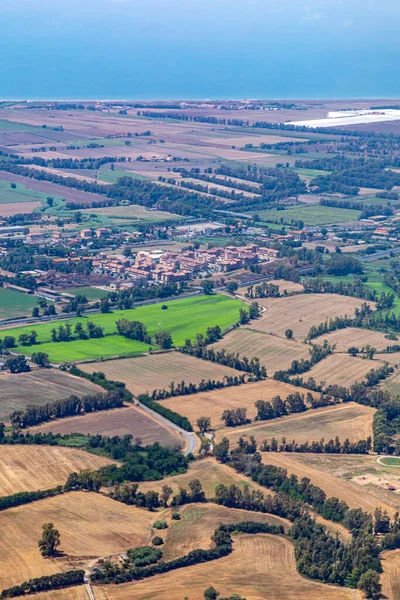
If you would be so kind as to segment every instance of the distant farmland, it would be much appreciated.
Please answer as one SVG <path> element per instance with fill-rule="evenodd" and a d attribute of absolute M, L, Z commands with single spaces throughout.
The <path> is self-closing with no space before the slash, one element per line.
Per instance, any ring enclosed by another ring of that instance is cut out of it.
<path fill-rule="evenodd" d="M 124 310 L 117 310 L 107 314 L 96 314 L 81 318 L 73 318 L 62 322 L 62 324 L 68 323 L 74 328 L 79 321 L 85 326 L 89 320 L 104 328 L 104 334 L 116 334 L 116 321 L 122 318 L 141 321 L 147 326 L 150 335 L 154 335 L 157 331 L 161 330 L 170 332 L 175 345 L 183 345 L 187 338 L 194 339 L 197 333 L 205 333 L 208 327 L 218 325 L 224 329 L 237 322 L 239 318 L 239 308 L 243 305 L 241 301 L 222 295 L 188 297 L 165 302 L 168 310 L 161 310 L 162 303 L 138 307 L 134 309 Z M 37 340 L 39 344 L 32 346 L 18 347 L 18 351 L 28 355 L 39 350 L 48 353 L 53 362 L 62 362 L 101 357 L 109 357 L 134 352 L 146 352 L 149 348 L 149 344 L 145 344 L 117 336 L 67 342 L 51 342 L 51 331 L 57 323 L 49 322 L 26 327 L 8 328 L 2 333 L 17 338 L 24 333 L 29 333 L 34 329 L 38 335 Z"/>
<path fill-rule="evenodd" d="M 0 320 L 4 319 L 27 316 L 31 316 L 31 312 L 33 307 L 37 306 L 37 297 L 2 287 L 0 287 Z M 0 215 L 1 213 L 1 204 L 0 206 Z"/>
<path fill-rule="evenodd" d="M 95 385 L 88 381 L 68 374 L 57 369 L 35 369 L 28 373 L 17 374 L 13 375 L 5 372 L 0 372 L 1 405 L 0 403 L 0 421 L 7 422 L 11 413 L 16 410 L 23 410 L 30 404 L 40 405 L 62 399 L 66 398 L 72 394 L 80 396 L 103 391 L 99 386 Z"/>
<path fill-rule="evenodd" d="M 109 361 L 101 363 L 92 363 L 81 365 L 82 370 L 88 373 L 100 370 L 110 379 L 124 382 L 129 390 L 136 395 L 148 392 L 150 393 L 155 389 L 167 388 L 171 382 L 179 383 L 183 380 L 187 383 L 198 383 L 203 379 L 223 380 L 225 375 L 235 376 L 242 374 L 234 369 L 177 352 L 170 352 L 161 354 L 155 354 L 142 357 Z"/>
<path fill-rule="evenodd" d="M 31 433 L 41 432 L 46 433 L 59 433 L 63 434 L 78 433 L 94 435 L 98 434 L 111 437 L 116 436 L 132 435 L 134 440 L 140 440 L 141 444 L 146 445 L 158 442 L 163 446 L 173 447 L 183 445 L 184 439 L 177 432 L 166 424 L 162 424 L 142 409 L 135 406 L 129 406 L 124 408 L 120 408 L 60 419 L 30 429 Z"/>

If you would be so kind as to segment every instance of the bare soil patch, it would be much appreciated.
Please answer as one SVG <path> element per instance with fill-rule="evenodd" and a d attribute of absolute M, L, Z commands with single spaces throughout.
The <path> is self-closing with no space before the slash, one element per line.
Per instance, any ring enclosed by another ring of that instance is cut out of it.
<path fill-rule="evenodd" d="M 33 369 L 31 372 L 14 375 L 4 372 L 0 372 L 1 405 L 0 403 L 0 420 L 8 420 L 11 413 L 16 410 L 25 409 L 29 404 L 41 405 L 58 400 L 66 398 L 73 394 L 80 396 L 104 391 L 100 387 L 86 380 L 73 376 L 54 368 L 50 369 Z"/>
<path fill-rule="evenodd" d="M 238 353 L 249 358 L 256 356 L 260 358 L 261 364 L 265 365 L 269 375 L 272 375 L 275 371 L 289 368 L 293 360 L 309 359 L 309 350 L 310 346 L 296 341 L 245 328 L 234 329 L 213 347 L 220 350 L 223 348 L 230 352 Z"/>
<path fill-rule="evenodd" d="M 241 386 L 203 392 L 192 395 L 176 397 L 161 401 L 162 405 L 185 416 L 195 425 L 197 418 L 201 416 L 210 416 L 212 427 L 219 427 L 223 425 L 221 418 L 222 413 L 225 409 L 242 408 L 247 408 L 247 418 L 254 419 L 257 413 L 254 404 L 258 399 L 269 400 L 274 396 L 279 394 L 283 398 L 294 393 L 299 392 L 299 388 L 289 384 L 267 379 L 268 380 L 250 383 Z"/>
<path fill-rule="evenodd" d="M 136 358 L 105 361 L 101 363 L 82 364 L 82 370 L 88 373 L 100 370 L 110 379 L 124 382 L 129 390 L 136 395 L 148 392 L 150 393 L 155 389 L 167 388 L 172 381 L 177 383 L 183 380 L 187 383 L 198 383 L 205 379 L 223 380 L 224 376 L 233 376 L 241 374 L 237 370 L 177 352 L 167 352 L 169 353 L 155 354 Z"/>
<path fill-rule="evenodd" d="M 233 447 L 241 436 L 245 438 L 254 435 L 258 444 L 267 439 L 270 441 L 274 436 L 279 441 L 283 436 L 289 441 L 294 440 L 299 443 L 303 443 L 307 441 L 318 441 L 323 438 L 327 441 L 338 436 L 341 442 L 348 438 L 352 443 L 372 435 L 372 421 L 375 409 L 353 403 L 347 403 L 316 409 L 312 409 L 303 413 L 290 415 L 269 421 L 256 422 L 242 427 L 234 428 L 225 428 L 217 432 L 217 440 L 225 436 L 229 438 Z"/>
<path fill-rule="evenodd" d="M 283 336 L 286 329 L 291 328 L 296 339 L 302 339 L 307 335 L 311 326 L 318 325 L 328 319 L 338 316 L 353 316 L 356 307 L 360 307 L 363 301 L 359 299 L 332 294 L 301 294 L 284 298 L 276 298 L 258 299 L 258 302 L 267 309 L 258 320 L 252 322 L 252 329 Z M 371 302 L 371 306 L 375 305 Z"/>

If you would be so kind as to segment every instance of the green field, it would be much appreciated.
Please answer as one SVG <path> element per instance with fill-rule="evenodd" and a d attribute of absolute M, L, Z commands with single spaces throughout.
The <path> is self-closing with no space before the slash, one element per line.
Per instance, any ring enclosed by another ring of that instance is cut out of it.
<path fill-rule="evenodd" d="M 50 195 L 45 193 L 33 190 L 27 188 L 23 185 L 17 183 L 15 189 L 11 188 L 10 182 L 2 181 L 0 179 L 0 204 L 10 203 L 27 202 L 37 202 L 46 203 L 46 198 Z"/>
<path fill-rule="evenodd" d="M 89 301 L 102 299 L 103 297 L 107 296 L 108 292 L 107 291 L 92 287 L 80 287 L 78 288 L 74 288 L 62 290 L 64 292 L 71 294 L 77 295 L 81 294 L 86 296 Z"/>
<path fill-rule="evenodd" d="M 314 169 L 300 168 L 295 168 L 294 171 L 300 175 L 303 175 L 309 177 L 316 177 L 322 175 L 326 175 L 331 173 L 331 171 L 327 171 Z"/>
<path fill-rule="evenodd" d="M 97 176 L 97 180 L 110 183 L 115 183 L 122 177 L 130 177 L 134 179 L 144 180 L 148 180 L 148 178 L 142 175 L 136 174 L 138 173 L 129 172 L 121 170 L 112 170 L 109 168 L 102 168 L 98 170 Z"/>
<path fill-rule="evenodd" d="M 39 127 L 27 124 L 14 122 L 6 120 L 0 120 L 0 130 L 5 130 L 9 132 L 36 132 L 41 131 L 41 128 Z"/>
<path fill-rule="evenodd" d="M 263 221 L 282 221 L 289 224 L 293 221 L 303 221 L 305 225 L 314 226 L 358 220 L 361 211 L 315 205 L 310 206 L 302 206 L 279 211 L 275 209 L 271 210 L 256 212 Z"/>
<path fill-rule="evenodd" d="M 161 307 L 164 302 L 127 310 L 118 310 L 108 314 L 95 314 L 90 316 L 9 329 L 0 331 L 0 337 L 4 334 L 17 338 L 23 333 L 28 333 L 34 329 L 38 335 L 37 340 L 39 344 L 28 347 L 19 347 L 18 351 L 28 355 L 39 350 L 48 353 L 53 362 L 70 361 L 101 357 L 107 357 L 134 352 L 147 351 L 149 346 L 145 344 L 133 347 L 136 343 L 116 335 L 107 336 L 116 332 L 115 322 L 122 318 L 141 321 L 147 326 L 149 334 L 153 336 L 158 330 L 170 331 L 175 346 L 183 345 L 187 338 L 194 339 L 197 333 L 205 333 L 208 327 L 218 325 L 224 329 L 238 321 L 239 312 L 242 302 L 223 295 L 213 295 L 184 298 L 166 302 L 168 309 L 163 311 Z M 103 327 L 107 337 L 96 339 L 68 342 L 51 342 L 51 329 L 67 322 L 73 327 L 79 321 L 84 325 L 89 320 Z"/>
<path fill-rule="evenodd" d="M 380 458 L 380 463 L 387 466 L 395 466 L 400 467 L 400 457 L 382 457 L 384 458 Z"/>
<path fill-rule="evenodd" d="M 79 340 L 68 342 L 46 343 L 35 346 L 23 347 L 18 347 L 17 351 L 27 356 L 31 356 L 35 352 L 39 351 L 47 353 L 53 363 L 60 363 L 72 361 L 87 360 L 98 358 L 109 358 L 115 356 L 148 352 L 151 345 L 128 339 L 124 337 L 116 335 L 110 335 L 102 338 L 85 340 Z"/>
<path fill-rule="evenodd" d="M 30 316 L 33 307 L 37 306 L 37 297 L 1 287 L 0 288 L 0 320 L 17 317 Z"/>

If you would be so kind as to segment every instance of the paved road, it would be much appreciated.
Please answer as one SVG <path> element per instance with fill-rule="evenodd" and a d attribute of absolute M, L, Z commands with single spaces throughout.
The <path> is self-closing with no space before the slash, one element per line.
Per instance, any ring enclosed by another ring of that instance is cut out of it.
<path fill-rule="evenodd" d="M 198 441 L 196 434 L 191 432 L 188 432 L 164 417 L 155 411 L 143 404 L 137 400 L 135 400 L 139 406 L 154 417 L 158 421 L 170 427 L 176 431 L 181 435 L 185 437 L 188 447 L 184 453 L 185 456 L 195 451 Z"/>

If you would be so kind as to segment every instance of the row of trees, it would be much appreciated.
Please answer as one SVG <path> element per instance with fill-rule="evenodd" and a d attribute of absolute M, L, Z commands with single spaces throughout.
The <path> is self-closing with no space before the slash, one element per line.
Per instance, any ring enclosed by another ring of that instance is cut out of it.
<path fill-rule="evenodd" d="M 25 410 L 16 410 L 10 416 L 11 423 L 14 428 L 24 428 L 32 426 L 55 419 L 79 415 L 92 412 L 118 408 L 123 406 L 123 400 L 119 394 L 111 391 L 111 392 L 93 394 L 84 396 L 80 398 L 76 395 L 72 395 L 65 399 L 59 400 L 41 405 L 28 405 Z"/>
<path fill-rule="evenodd" d="M 74 334 L 72 332 L 72 327 L 68 322 L 64 325 L 59 325 L 58 328 L 53 328 L 51 331 L 51 338 L 52 342 L 70 342 L 70 341 L 104 337 L 104 328 L 90 321 L 87 321 L 86 326 L 86 332 L 82 322 L 75 323 Z"/>
<path fill-rule="evenodd" d="M 171 382 L 169 385 L 169 389 L 162 388 L 153 390 L 151 397 L 152 400 L 161 400 L 175 396 L 195 394 L 199 392 L 210 391 L 214 389 L 220 389 L 225 387 L 238 386 L 246 383 L 246 376 L 244 375 L 235 376 L 225 375 L 222 381 L 220 380 L 203 379 L 198 384 L 194 383 L 186 384 L 183 380 L 179 383 Z"/>
<path fill-rule="evenodd" d="M 220 350 L 213 348 L 208 348 L 204 345 L 192 345 L 191 340 L 186 340 L 184 345 L 180 351 L 202 359 L 207 360 L 242 371 L 253 374 L 256 379 L 259 379 L 267 377 L 267 372 L 265 366 L 261 365 L 259 357 L 253 357 L 250 359 L 245 356 L 241 357 L 238 353 L 229 352 L 224 348 Z"/>
<path fill-rule="evenodd" d="M 287 452 L 310 453 L 346 454 L 368 454 L 371 449 L 372 443 L 371 436 L 365 440 L 361 440 L 351 443 L 347 437 L 342 444 L 337 435 L 334 440 L 330 439 L 327 443 L 322 437 L 320 441 L 307 441 L 303 443 L 298 443 L 294 440 L 289 443 L 284 436 L 279 443 L 275 437 L 270 440 L 264 440 L 259 449 L 265 452 Z"/>

